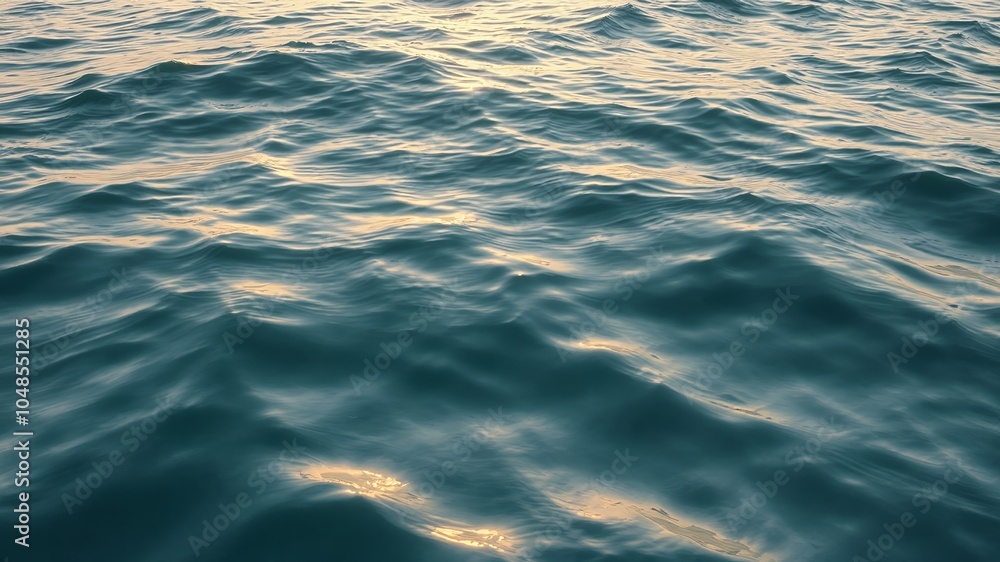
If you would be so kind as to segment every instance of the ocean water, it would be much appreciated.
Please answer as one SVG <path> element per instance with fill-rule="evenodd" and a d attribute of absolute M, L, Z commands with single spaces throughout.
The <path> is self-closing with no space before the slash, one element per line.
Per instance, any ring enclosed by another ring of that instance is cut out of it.
<path fill-rule="evenodd" d="M 1000 5 L 990 0 L 711 0 L 651 1 L 180 1 L 149 3 L 6 1 L 0 10 L 0 317 L 5 355 L 30 334 L 30 383 L 5 370 L 3 480 L 4 555 L 12 561 L 278 561 L 805 562 L 1000 560 Z M 30 432 L 30 475 L 18 484 L 18 431 Z"/>

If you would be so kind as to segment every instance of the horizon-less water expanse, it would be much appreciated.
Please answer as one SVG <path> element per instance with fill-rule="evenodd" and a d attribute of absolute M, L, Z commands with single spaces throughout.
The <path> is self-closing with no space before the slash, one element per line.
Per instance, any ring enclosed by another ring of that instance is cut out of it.
<path fill-rule="evenodd" d="M 759 0 L 603 1 L 180 1 L 152 3 L 109 1 L 5 2 L 0 9 L 0 315 L 3 351 L 29 370 L 6 369 L 2 556 L 14 561 L 688 562 L 1000 561 L 1000 4 L 986 0 Z M 28 449 L 31 475 L 15 476 Z"/>

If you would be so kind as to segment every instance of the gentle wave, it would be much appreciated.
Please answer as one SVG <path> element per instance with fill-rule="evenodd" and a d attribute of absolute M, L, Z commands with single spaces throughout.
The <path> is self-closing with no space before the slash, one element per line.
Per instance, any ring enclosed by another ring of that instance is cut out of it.
<path fill-rule="evenodd" d="M 997 134 L 1000 14 L 992 3 L 723 0 L 547 3 L 454 1 L 129 4 L 111 1 L 19 2 L 3 8 L 0 161 L 7 181 L 0 195 L 0 277 L 5 317 L 32 319 L 37 486 L 31 511 L 38 560 L 530 560 L 534 561 L 787 560 L 996 560 L 997 512 L 1000 321 L 1000 138 Z M 115 450 L 125 459 L 108 474 L 99 472 Z M 917 522 L 891 537 L 904 512 Z M 11 506 L 18 488 L 1 484 Z"/>

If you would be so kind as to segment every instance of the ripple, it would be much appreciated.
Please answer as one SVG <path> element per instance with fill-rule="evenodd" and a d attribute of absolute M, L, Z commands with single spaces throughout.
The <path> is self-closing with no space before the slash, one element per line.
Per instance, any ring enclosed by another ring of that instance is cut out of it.
<path fill-rule="evenodd" d="M 209 560 L 309 559 L 479 561 L 847 560 L 861 555 L 908 509 L 921 529 L 895 542 L 886 558 L 996 560 L 998 387 L 1000 155 L 996 9 L 978 0 L 819 3 L 796 0 L 710 0 L 552 3 L 421 0 L 391 3 L 182 2 L 169 5 L 98 1 L 5 5 L 0 161 L 7 183 L 0 195 L 0 280 L 9 317 L 31 319 L 37 434 L 45 436 L 37 475 L 55 490 L 31 505 L 37 529 L 41 559 L 181 560 L 192 556 L 191 536 L 210 544 L 195 554 Z M 127 435 L 168 397 L 177 409 L 134 449 Z M 103 480 L 72 514 L 64 503 L 93 473 Z M 209 542 L 204 534 L 243 493 L 241 512 Z M 942 494 L 933 490 L 949 469 L 964 475 Z M 115 450 L 126 460 L 106 477 L 99 472 Z"/>

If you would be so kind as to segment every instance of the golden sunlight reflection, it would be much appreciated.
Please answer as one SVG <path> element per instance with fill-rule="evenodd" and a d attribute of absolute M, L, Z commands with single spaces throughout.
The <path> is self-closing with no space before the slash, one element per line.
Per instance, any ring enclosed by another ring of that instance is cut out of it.
<path fill-rule="evenodd" d="M 163 159 L 138 162 L 129 162 L 101 169 L 67 168 L 52 169 L 40 168 L 36 169 L 42 175 L 37 183 L 42 184 L 54 181 L 70 181 L 74 183 L 105 185 L 129 182 L 149 182 L 174 178 L 187 175 L 206 175 L 211 173 L 213 169 L 224 166 L 263 164 L 267 161 L 267 156 L 253 151 L 243 150 L 221 155 L 198 155 L 194 154 L 170 155 L 173 160 L 165 161 Z"/>
<path fill-rule="evenodd" d="M 607 177 L 622 181 L 649 179 L 656 179 L 665 180 L 689 186 L 697 186 L 707 184 L 710 180 L 705 172 L 696 171 L 685 165 L 678 165 L 663 169 L 636 165 L 632 164 L 609 163 L 607 164 L 595 164 L 583 166 L 566 164 L 561 166 L 562 170 L 593 176 L 600 176 Z"/>
<path fill-rule="evenodd" d="M 407 226 L 436 224 L 450 226 L 463 226 L 475 222 L 479 219 L 471 213 L 461 212 L 451 215 L 442 215 L 431 217 L 413 215 L 405 216 L 382 216 L 372 217 L 360 215 L 350 217 L 353 221 L 353 225 L 347 230 L 356 234 L 378 232 Z"/>
<path fill-rule="evenodd" d="M 708 402 L 716 406 L 724 408 L 733 412 L 751 416 L 760 417 L 768 420 L 772 420 L 772 417 L 761 413 L 762 407 L 752 410 L 746 408 L 735 406 L 721 402 L 710 400 Z"/>
<path fill-rule="evenodd" d="M 409 485 L 393 477 L 369 470 L 346 467 L 326 466 L 303 471 L 301 475 L 305 478 L 340 485 L 344 492 L 373 498 L 396 495 Z"/>
<path fill-rule="evenodd" d="M 725 537 L 722 532 L 699 526 L 689 521 L 683 521 L 660 508 L 642 508 L 623 498 L 614 497 L 607 494 L 592 490 L 581 494 L 550 494 L 549 498 L 566 511 L 579 517 L 602 522 L 611 525 L 626 525 L 633 526 L 637 524 L 654 529 L 658 532 L 666 532 L 686 542 L 692 542 L 706 550 L 739 558 L 761 561 L 763 556 L 747 545 Z M 770 562 L 770 558 L 763 559 Z"/>
<path fill-rule="evenodd" d="M 335 485 L 341 493 L 366 497 L 388 509 L 398 517 L 400 522 L 416 531 L 438 540 L 473 548 L 490 549 L 499 552 L 509 552 L 515 550 L 509 533 L 493 528 L 472 525 L 450 519 L 433 511 L 435 505 L 410 491 L 410 484 L 391 475 L 374 470 L 344 465 L 320 465 L 301 470 L 300 475 L 303 479 Z"/>
<path fill-rule="evenodd" d="M 241 281 L 231 284 L 232 288 L 238 291 L 266 297 L 285 298 L 295 296 L 290 286 L 275 283 L 271 283 L 252 281 Z"/>
<path fill-rule="evenodd" d="M 205 237 L 212 238 L 225 235 L 236 234 L 242 234 L 255 235 L 268 238 L 282 238 L 282 230 L 276 227 L 257 224 L 249 224 L 222 220 L 217 217 L 206 214 L 198 214 L 182 217 L 149 217 L 146 221 L 163 228 L 169 228 L 179 230 L 191 230 Z"/>
<path fill-rule="evenodd" d="M 679 520 L 660 508 L 642 509 L 631 505 L 631 509 L 643 517 L 656 524 L 669 533 L 691 541 L 708 550 L 741 558 L 756 560 L 761 560 L 762 554 L 753 551 L 748 545 L 728 539 L 714 531 Z"/>
<path fill-rule="evenodd" d="M 609 351 L 620 354 L 643 355 L 647 353 L 638 345 L 623 341 L 619 341 L 608 339 L 590 338 L 581 341 L 575 346 L 581 349 L 598 350 L 602 350 Z"/>
<path fill-rule="evenodd" d="M 573 270 L 569 265 L 556 262 L 538 255 L 529 253 L 506 251 L 488 247 L 484 247 L 481 249 L 495 257 L 481 260 L 479 263 L 485 264 L 508 265 L 512 262 L 520 262 L 550 269 L 554 271 L 569 272 Z"/>
<path fill-rule="evenodd" d="M 473 547 L 478 548 L 489 548 L 501 552 L 507 552 L 507 544 L 501 544 L 507 539 L 500 531 L 491 529 L 485 529 L 467 530 L 442 527 L 432 530 L 432 535 L 446 541 Z"/>
<path fill-rule="evenodd" d="M 75 235 L 71 237 L 75 244 L 88 244 L 105 245 L 137 248 L 152 247 L 163 241 L 166 237 L 141 235 L 118 236 L 109 234 L 101 235 Z M 21 222 L 8 225 L 0 225 L 0 236 L 15 236 L 44 235 L 53 230 L 51 225 L 34 222 Z"/>
<path fill-rule="evenodd" d="M 4 225 L 0 225 L 0 235 L 4 236 L 23 235 L 27 235 L 27 232 L 31 230 L 40 230 L 46 227 L 45 223 L 36 222 L 20 221 Z"/>

